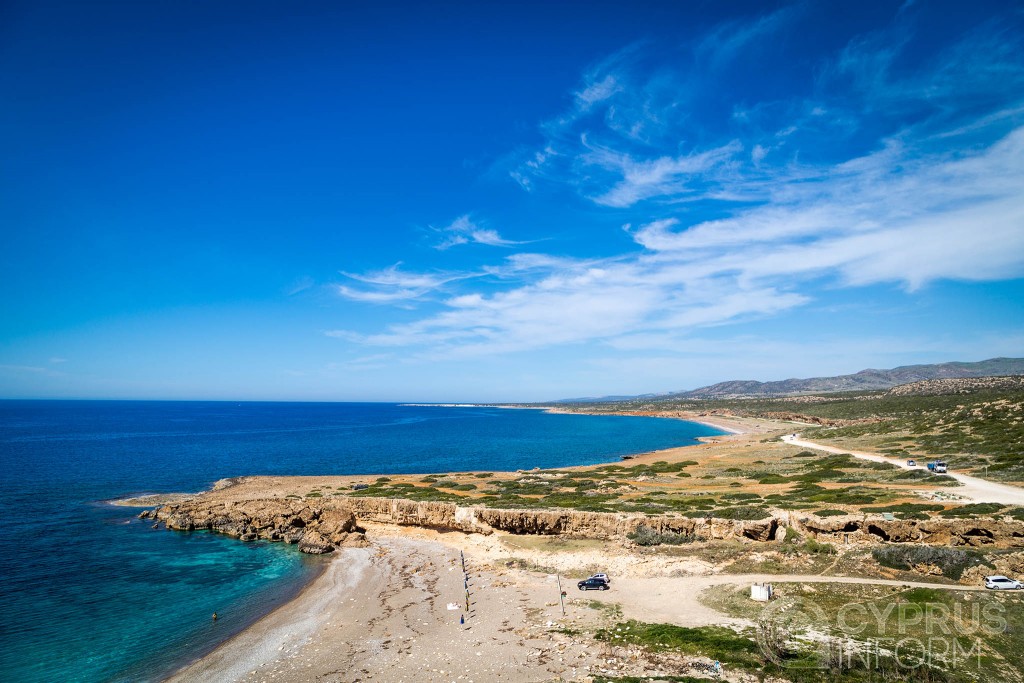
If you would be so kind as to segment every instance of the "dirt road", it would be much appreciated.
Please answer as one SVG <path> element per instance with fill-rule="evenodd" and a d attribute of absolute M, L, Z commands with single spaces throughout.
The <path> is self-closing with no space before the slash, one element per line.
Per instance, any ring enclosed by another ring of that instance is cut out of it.
<path fill-rule="evenodd" d="M 720 585 L 751 585 L 757 583 L 836 583 L 891 586 L 959 591 L 983 591 L 983 587 L 876 579 L 813 575 L 721 574 L 708 576 L 632 578 L 613 579 L 612 590 L 586 592 L 587 596 L 603 602 L 620 604 L 625 617 L 653 623 L 668 623 L 690 627 L 709 625 L 748 625 L 749 621 L 727 617 L 698 601 L 701 592 L 710 587 Z"/>
<path fill-rule="evenodd" d="M 1024 505 L 1024 489 L 950 471 L 947 475 L 961 482 L 962 486 L 949 491 L 973 503 L 997 503 L 1007 505 Z M 838 454 L 849 454 L 855 457 L 876 462 L 883 462 L 907 469 L 924 469 L 923 466 L 908 466 L 905 460 L 889 458 L 877 454 L 862 452 L 826 445 L 804 440 L 795 435 L 785 435 L 781 440 L 796 446 Z"/>

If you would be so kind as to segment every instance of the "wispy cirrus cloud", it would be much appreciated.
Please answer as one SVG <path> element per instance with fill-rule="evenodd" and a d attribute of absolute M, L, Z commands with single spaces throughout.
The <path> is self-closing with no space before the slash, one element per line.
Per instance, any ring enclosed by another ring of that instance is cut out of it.
<path fill-rule="evenodd" d="M 594 149 L 588 156 L 588 161 L 600 167 L 613 172 L 620 177 L 610 189 L 592 198 L 595 203 L 613 207 L 629 207 L 642 200 L 653 197 L 671 195 L 679 197 L 689 194 L 698 194 L 703 187 L 696 185 L 695 181 L 716 168 L 731 161 L 743 147 L 738 141 L 732 141 L 720 147 L 703 152 L 674 157 L 665 156 L 644 160 L 633 159 L 629 154 L 603 149 Z"/>
<path fill-rule="evenodd" d="M 468 214 L 459 217 L 450 224 L 442 228 L 435 228 L 436 231 L 444 235 L 444 239 L 434 247 L 439 250 L 445 250 L 458 245 L 473 243 L 501 247 L 510 247 L 528 243 L 504 239 L 496 230 L 482 226 L 473 220 Z"/>
<path fill-rule="evenodd" d="M 1010 110 L 1024 88 L 1024 41 L 1013 23 L 993 19 L 965 32 L 953 44 L 922 53 L 914 11 L 896 12 L 890 25 L 852 38 L 821 63 L 806 66 L 803 81 L 780 98 L 723 97 L 723 82 L 748 77 L 751 68 L 782 35 L 800 30 L 800 21 L 810 21 L 805 6 L 795 5 L 770 14 L 713 28 L 702 38 L 667 51 L 637 44 L 614 54 L 587 72 L 569 110 L 541 125 L 545 140 L 538 150 L 524 150 L 508 173 L 529 191 L 541 183 L 566 185 L 595 204 L 622 209 L 644 204 L 670 204 L 682 201 L 746 202 L 765 198 L 763 186 L 817 171 L 872 152 L 883 140 L 934 135 L 971 125 L 983 115 Z M 768 79 L 774 66 L 792 68 L 781 53 L 765 56 L 763 68 Z M 1021 117 L 1002 121 L 1004 135 Z"/>
<path fill-rule="evenodd" d="M 426 358 L 503 353 L 561 345 L 595 343 L 623 349 L 642 340 L 646 348 L 672 349 L 697 330 L 779 315 L 814 302 L 819 290 L 894 283 L 910 293 L 937 280 L 992 281 L 1024 275 L 1024 101 L 988 75 L 999 73 L 1024 85 L 1024 51 L 980 50 L 990 39 L 975 31 L 951 49 L 906 64 L 907 41 L 882 34 L 855 37 L 825 63 L 807 69 L 807 88 L 784 101 L 718 101 L 719 118 L 698 120 L 692 112 L 702 97 L 715 98 L 696 66 L 727 70 L 742 54 L 800 18 L 796 11 L 718 28 L 691 49 L 691 69 L 652 68 L 641 46 L 617 53 L 587 73 L 573 94 L 571 109 L 543 124 L 544 144 L 522 157 L 511 173 L 528 190 L 540 183 L 568 186 L 597 209 L 623 215 L 633 248 L 601 259 L 521 253 L 462 276 L 446 276 L 444 287 L 431 285 L 435 308 L 419 317 L 369 334 L 335 331 L 348 340 L 375 347 L 410 347 Z M 981 94 L 962 107 L 945 84 L 958 59 L 969 73 L 980 74 L 966 90 Z M 451 236 L 486 243 L 466 215 Z M 376 283 L 385 297 L 390 290 L 418 292 L 421 287 Z M 905 92 L 930 98 L 923 107 L 913 104 Z"/>
<path fill-rule="evenodd" d="M 339 285 L 335 288 L 338 294 L 348 299 L 371 303 L 384 303 L 405 302 L 423 297 L 438 290 L 451 283 L 477 276 L 477 274 L 457 273 L 413 273 L 400 270 L 401 262 L 390 267 L 362 274 L 342 272 L 344 276 L 358 283 L 361 286 Z"/>
<path fill-rule="evenodd" d="M 877 153 L 840 164 L 811 182 L 801 178 L 772 189 L 773 200 L 723 219 L 688 224 L 680 217 L 657 220 L 628 229 L 638 250 L 607 259 L 579 259 L 520 253 L 484 271 L 505 278 L 512 286 L 497 292 L 467 291 L 440 300 L 441 312 L 370 335 L 346 333 L 347 339 L 374 347 L 418 347 L 424 356 L 480 355 L 594 341 L 615 345 L 638 335 L 668 340 L 697 329 L 779 314 L 814 300 L 804 287 L 815 282 L 830 288 L 900 282 L 911 291 L 937 279 L 980 281 L 1024 276 L 1024 164 L 1024 127 L 970 155 L 953 153 L 918 156 L 915 151 L 896 143 Z M 372 280 L 433 286 L 441 282 L 437 276 L 388 273 Z M 979 226 L 984 226 L 984 239 L 979 239 Z"/>

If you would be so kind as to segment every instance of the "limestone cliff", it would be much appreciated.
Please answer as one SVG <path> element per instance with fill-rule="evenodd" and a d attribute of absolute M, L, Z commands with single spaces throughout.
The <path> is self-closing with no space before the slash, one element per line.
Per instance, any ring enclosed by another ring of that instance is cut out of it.
<path fill-rule="evenodd" d="M 154 510 L 143 511 L 139 517 L 164 522 L 168 529 L 187 530 L 205 529 L 229 535 L 247 541 L 259 539 L 296 543 L 302 552 L 317 554 L 330 552 L 339 547 L 366 545 L 365 537 L 362 529 L 357 526 L 355 515 L 347 508 L 330 504 L 322 505 L 310 505 L 305 502 L 279 499 L 253 500 L 238 502 L 219 502 L 200 499 L 165 505 Z"/>
<path fill-rule="evenodd" d="M 559 535 L 621 541 L 642 526 L 661 533 L 668 532 L 709 540 L 742 539 L 758 542 L 781 540 L 789 529 L 801 535 L 835 543 L 857 543 L 902 542 L 955 546 L 986 546 L 1002 548 L 1024 548 L 1024 523 L 1008 519 L 976 519 L 888 520 L 854 515 L 826 518 L 780 511 L 764 519 L 743 521 L 712 518 L 694 518 L 668 515 L 650 516 L 641 514 L 588 512 L 569 510 L 496 509 L 481 507 L 461 507 L 451 503 L 356 497 L 312 502 L 278 498 L 223 502 L 200 499 L 169 504 L 140 515 L 164 522 L 169 529 L 208 529 L 246 540 L 264 539 L 298 543 L 301 551 L 313 553 L 331 552 L 334 548 L 366 542 L 356 520 L 477 533 L 500 531 L 516 534 Z"/>
<path fill-rule="evenodd" d="M 743 521 L 713 518 L 694 518 L 668 515 L 650 516 L 639 514 L 586 512 L 571 510 L 498 509 L 479 507 L 459 507 L 452 503 L 411 501 L 398 499 L 368 498 L 351 498 L 342 503 L 350 507 L 359 519 L 376 522 L 485 533 L 497 530 L 518 534 L 564 535 L 600 539 L 622 539 L 643 525 L 657 532 L 670 532 L 712 540 L 727 539 L 746 539 L 763 542 L 778 540 L 780 528 L 792 529 L 802 535 L 826 541 L 843 543 L 912 542 L 940 545 L 969 546 L 1024 547 L 1024 523 L 1014 520 L 978 519 L 888 520 L 860 515 L 826 518 L 780 511 L 764 519 Z"/>

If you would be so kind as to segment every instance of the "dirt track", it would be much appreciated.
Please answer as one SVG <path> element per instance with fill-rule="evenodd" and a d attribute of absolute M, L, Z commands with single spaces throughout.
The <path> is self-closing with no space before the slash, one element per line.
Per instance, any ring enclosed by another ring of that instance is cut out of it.
<path fill-rule="evenodd" d="M 1024 505 L 1024 489 L 950 471 L 947 475 L 961 482 L 962 486 L 949 490 L 972 503 L 997 503 L 1007 505 Z M 886 457 L 876 454 L 835 447 L 804 440 L 792 435 L 782 437 L 784 442 L 797 446 L 838 454 L 849 454 L 855 457 L 876 462 L 883 462 L 907 469 L 925 469 L 921 466 L 909 467 L 905 461 Z"/>

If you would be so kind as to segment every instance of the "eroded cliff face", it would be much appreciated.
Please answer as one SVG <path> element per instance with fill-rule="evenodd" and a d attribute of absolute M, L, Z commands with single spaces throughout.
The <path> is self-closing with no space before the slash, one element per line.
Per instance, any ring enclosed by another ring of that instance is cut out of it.
<path fill-rule="evenodd" d="M 855 516 L 824 518 L 781 511 L 762 520 L 742 521 L 721 519 L 555 510 L 494 509 L 481 507 L 461 507 L 452 503 L 376 498 L 344 498 L 314 503 L 281 498 L 228 502 L 197 500 L 175 503 L 142 513 L 142 517 L 164 522 L 169 529 L 208 529 L 246 540 L 264 539 L 298 543 L 301 551 L 313 553 L 330 552 L 339 547 L 366 543 L 360 521 L 488 534 L 496 530 L 515 534 L 558 535 L 621 541 L 642 526 L 661 533 L 670 532 L 710 540 L 741 539 L 757 542 L 779 541 L 791 530 L 801 535 L 839 544 L 894 542 L 923 543 L 935 545 L 1010 548 L 1024 548 L 1024 522 L 988 519 L 966 520 L 888 520 Z"/>
<path fill-rule="evenodd" d="M 824 518 L 789 512 L 779 512 L 762 520 L 742 521 L 722 519 L 556 510 L 535 510 L 459 507 L 452 503 L 428 502 L 373 498 L 353 498 L 345 501 L 360 520 L 484 533 L 498 530 L 516 534 L 563 535 L 602 539 L 622 539 L 642 525 L 658 532 L 670 532 L 712 540 L 745 539 L 761 542 L 781 540 L 784 528 L 819 540 L 837 543 L 907 542 L 959 546 L 1024 547 L 1024 522 L 988 519 L 886 520 L 858 515 Z"/>
<path fill-rule="evenodd" d="M 313 505 L 300 501 L 277 499 L 236 502 L 213 502 L 200 499 L 167 505 L 141 513 L 139 517 L 165 523 L 168 529 L 191 531 L 202 528 L 248 541 L 260 539 L 297 543 L 302 553 L 321 554 L 331 552 L 337 548 L 366 545 L 363 529 L 358 527 L 356 518 L 351 509 L 331 504 Z"/>
<path fill-rule="evenodd" d="M 933 545 L 964 546 L 978 547 L 985 546 L 1004 548 L 1024 547 L 1024 522 L 1014 520 L 978 519 L 887 520 L 875 518 L 860 519 L 859 515 L 833 518 L 802 517 L 796 520 L 794 515 L 795 526 L 814 538 L 845 542 L 848 536 L 851 541 L 874 541 L 922 543 Z"/>

